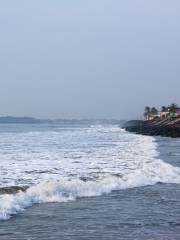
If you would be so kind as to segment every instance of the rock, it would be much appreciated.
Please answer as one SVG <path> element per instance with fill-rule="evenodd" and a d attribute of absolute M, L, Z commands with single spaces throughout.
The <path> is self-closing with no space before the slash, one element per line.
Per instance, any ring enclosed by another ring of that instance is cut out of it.
<path fill-rule="evenodd" d="M 140 121 L 132 120 L 126 123 L 127 124 L 123 127 L 126 131 L 133 132 L 134 132 L 138 134 L 153 136 L 162 136 L 175 138 L 180 137 L 180 121 L 175 121 L 174 125 L 173 123 L 172 125 L 174 118 L 173 120 L 169 119 L 165 121 L 161 120 L 145 121 Z"/>

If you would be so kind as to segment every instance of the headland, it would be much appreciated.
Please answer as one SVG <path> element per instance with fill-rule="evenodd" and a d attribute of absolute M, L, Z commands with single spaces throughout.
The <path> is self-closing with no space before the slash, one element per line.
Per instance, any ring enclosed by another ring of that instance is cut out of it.
<path fill-rule="evenodd" d="M 139 134 L 151 136 L 158 136 L 175 138 L 180 137 L 180 118 L 172 118 L 174 119 L 154 120 L 145 121 L 137 120 L 132 120 L 125 123 L 121 128 L 123 128 L 127 131 L 132 132 Z"/>

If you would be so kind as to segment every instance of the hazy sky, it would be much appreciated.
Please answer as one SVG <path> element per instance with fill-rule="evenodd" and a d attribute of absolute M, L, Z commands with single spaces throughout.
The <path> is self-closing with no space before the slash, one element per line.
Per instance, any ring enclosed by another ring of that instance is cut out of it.
<path fill-rule="evenodd" d="M 63 0 L 0 0 L 0 116 L 32 116 L 38 118 L 97 118 L 136 119 L 141 117 L 145 106 L 154 106 L 158 108 L 173 102 L 180 104 L 180 0 L 174 0 Z"/>

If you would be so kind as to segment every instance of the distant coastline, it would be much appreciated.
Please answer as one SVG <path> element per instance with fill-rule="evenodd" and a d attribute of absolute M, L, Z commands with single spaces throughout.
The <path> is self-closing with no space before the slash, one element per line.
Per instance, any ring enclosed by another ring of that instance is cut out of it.
<path fill-rule="evenodd" d="M 0 117 L 0 123 L 13 123 L 32 124 L 42 124 L 46 123 L 53 124 L 71 124 L 90 125 L 99 125 L 103 124 L 116 125 L 122 125 L 127 121 L 125 120 L 106 119 L 58 119 L 54 120 L 48 119 L 38 119 L 31 117 L 16 117 L 8 116 L 6 117 Z"/>
<path fill-rule="evenodd" d="M 32 124 L 42 123 L 42 121 L 38 119 L 36 119 L 32 117 L 16 117 L 8 116 L 6 117 L 0 117 L 0 123 L 25 123 L 30 124 L 34 123 Z"/>

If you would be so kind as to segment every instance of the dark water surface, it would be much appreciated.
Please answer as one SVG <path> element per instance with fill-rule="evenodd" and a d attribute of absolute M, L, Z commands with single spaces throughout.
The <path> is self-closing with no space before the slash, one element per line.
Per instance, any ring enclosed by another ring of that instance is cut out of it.
<path fill-rule="evenodd" d="M 73 202 L 65 203 L 55 203 L 37 204 L 30 207 L 23 212 L 14 216 L 9 220 L 0 222 L 0 240 L 9 239 L 98 239 L 161 239 L 163 240 L 180 239 L 180 184 L 157 184 L 152 186 L 139 187 L 131 189 L 122 190 L 98 197 L 88 198 L 81 198 Z M 163 138 L 157 137 L 159 146 L 157 150 L 161 152 L 160 158 L 174 166 L 180 167 L 180 139 Z"/>

